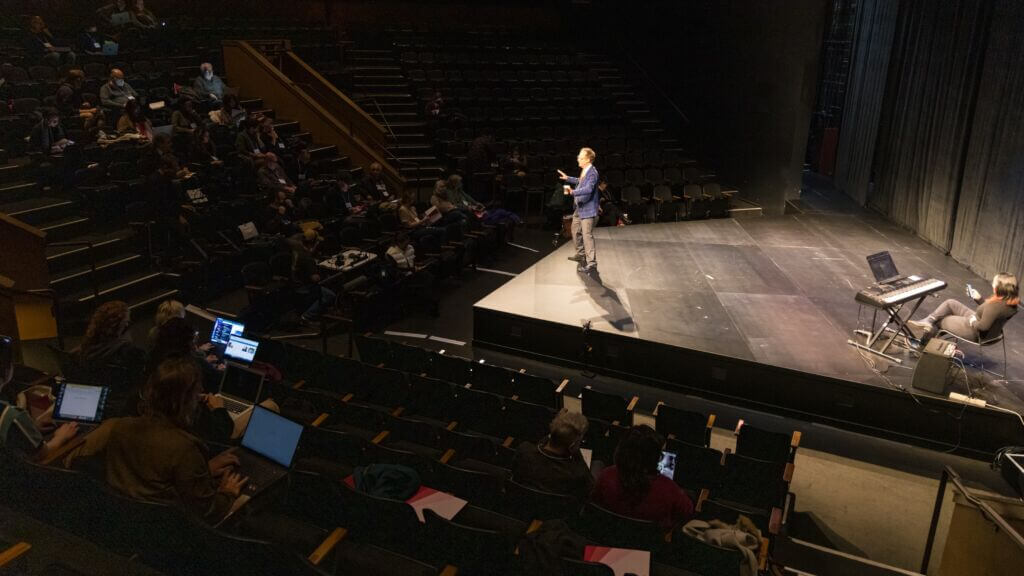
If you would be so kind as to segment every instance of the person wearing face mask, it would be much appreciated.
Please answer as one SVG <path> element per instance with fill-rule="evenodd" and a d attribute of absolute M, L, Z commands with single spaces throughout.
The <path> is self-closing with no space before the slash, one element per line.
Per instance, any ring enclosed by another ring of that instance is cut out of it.
<path fill-rule="evenodd" d="M 549 435 L 539 443 L 523 442 L 518 447 L 512 467 L 512 477 L 517 483 L 538 490 L 577 497 L 581 502 L 590 492 L 594 482 L 593 475 L 580 453 L 579 446 L 589 426 L 587 419 L 580 413 L 561 411 L 552 421 L 549 426 Z"/>
<path fill-rule="evenodd" d="M 37 60 L 42 64 L 57 67 L 63 65 L 72 66 L 76 61 L 76 54 L 65 46 L 58 46 L 53 36 L 41 16 L 34 16 L 30 19 L 28 32 L 25 41 L 25 48 L 29 57 Z"/>
<path fill-rule="evenodd" d="M 201 98 L 207 97 L 211 103 L 215 103 L 221 101 L 224 96 L 224 84 L 220 77 L 214 74 L 212 64 L 208 62 L 203 62 L 200 67 L 200 74 L 194 79 L 193 88 L 197 95 Z"/>
<path fill-rule="evenodd" d="M 128 102 L 136 100 L 138 96 L 135 90 L 125 81 L 125 77 L 123 71 L 117 68 L 113 68 L 110 72 L 110 76 L 108 82 L 103 84 L 100 89 L 100 101 L 103 107 L 114 110 L 120 110 L 124 108 Z"/>

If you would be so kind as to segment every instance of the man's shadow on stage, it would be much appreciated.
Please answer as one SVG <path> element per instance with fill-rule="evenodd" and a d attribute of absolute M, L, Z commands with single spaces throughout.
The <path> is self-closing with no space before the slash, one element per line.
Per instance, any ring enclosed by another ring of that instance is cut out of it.
<path fill-rule="evenodd" d="M 630 333 L 637 332 L 638 328 L 630 312 L 626 308 L 615 290 L 605 284 L 597 270 L 590 274 L 582 273 L 580 275 L 584 283 L 587 293 L 591 300 L 605 310 L 605 314 L 600 317 L 617 330 L 621 332 Z"/>

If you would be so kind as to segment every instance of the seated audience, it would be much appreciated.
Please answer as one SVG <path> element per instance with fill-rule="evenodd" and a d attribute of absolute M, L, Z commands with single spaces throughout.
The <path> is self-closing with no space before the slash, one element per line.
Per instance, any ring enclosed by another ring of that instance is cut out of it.
<path fill-rule="evenodd" d="M 214 74 L 212 64 L 208 62 L 203 62 L 200 67 L 200 74 L 194 79 L 192 87 L 199 98 L 208 98 L 210 102 L 216 103 L 221 101 L 224 97 L 224 91 L 225 87 L 221 78 Z"/>
<path fill-rule="evenodd" d="M 146 29 L 156 28 L 159 24 L 159 22 L 154 14 L 145 7 L 144 0 L 134 0 L 131 11 L 132 22 L 136 27 Z"/>
<path fill-rule="evenodd" d="M 189 162 L 203 166 L 219 166 L 224 163 L 217 156 L 217 149 L 211 138 L 209 129 L 205 126 L 200 125 L 192 134 L 189 158 Z"/>
<path fill-rule="evenodd" d="M 274 152 L 280 154 L 286 153 L 287 149 L 285 142 L 278 134 L 274 126 L 274 119 L 269 116 L 263 116 L 259 122 L 259 132 L 260 138 L 266 148 L 264 152 Z"/>
<path fill-rule="evenodd" d="M 601 472 L 594 486 L 591 498 L 594 503 L 620 515 L 654 522 L 666 530 L 685 523 L 694 516 L 694 507 L 689 497 L 674 481 L 660 474 L 658 470 L 664 439 L 648 425 L 633 426 L 624 436 L 615 450 L 614 465 L 606 468 Z"/>
<path fill-rule="evenodd" d="M 289 196 L 294 195 L 297 188 L 291 181 L 279 163 L 278 158 L 275 153 L 266 153 L 262 159 L 262 165 L 259 169 L 257 175 L 257 182 L 260 188 L 275 194 L 280 191 L 284 192 Z"/>
<path fill-rule="evenodd" d="M 522 485 L 542 491 L 560 494 L 577 496 L 581 502 L 590 492 L 594 483 L 593 475 L 580 453 L 579 446 L 589 426 L 588 421 L 582 414 L 563 410 L 550 423 L 548 436 L 539 443 L 529 442 L 522 442 L 518 447 L 512 468 L 512 478 Z"/>
<path fill-rule="evenodd" d="M 195 110 L 194 103 L 190 98 L 181 98 L 178 103 L 178 108 L 172 113 L 171 120 L 172 132 L 177 135 L 180 134 L 189 135 L 201 125 L 203 121 Z"/>
<path fill-rule="evenodd" d="M 126 0 L 115 0 L 114 2 L 101 6 L 96 12 L 100 21 L 112 27 L 117 27 L 126 25 L 130 25 L 130 14 L 128 5 Z M 124 15 L 129 18 L 122 24 L 114 24 L 114 14 Z"/>
<path fill-rule="evenodd" d="M 315 230 L 308 229 L 303 232 L 294 236 L 289 240 L 292 247 L 292 277 L 294 282 L 308 291 L 311 302 L 301 316 L 301 321 L 306 324 L 312 325 L 319 319 L 324 307 L 332 305 L 336 298 L 335 293 L 328 288 L 319 285 L 321 278 L 318 271 L 316 251 L 319 244 L 320 238 Z"/>
<path fill-rule="evenodd" d="M 415 205 L 416 190 L 408 190 L 402 194 L 398 212 L 399 225 L 408 232 L 410 236 L 417 244 L 425 239 L 430 240 L 439 244 L 445 233 L 445 229 L 431 226 L 429 221 L 420 218 Z"/>
<path fill-rule="evenodd" d="M 113 110 L 120 110 L 126 107 L 129 102 L 135 102 L 137 98 L 137 93 L 125 80 L 123 71 L 117 68 L 111 69 L 108 81 L 101 86 L 99 94 L 100 102 L 103 107 Z"/>
<path fill-rule="evenodd" d="M 259 130 L 259 123 L 253 119 L 246 119 L 242 125 L 242 129 L 237 135 L 235 144 L 236 150 L 239 156 L 254 165 L 258 159 L 262 159 L 266 151 L 264 144 L 260 137 Z"/>
<path fill-rule="evenodd" d="M 223 98 L 220 108 L 212 111 L 209 114 L 210 119 L 214 124 L 235 128 L 239 127 L 247 117 L 247 112 L 240 104 L 238 98 L 233 94 L 226 94 Z"/>
<path fill-rule="evenodd" d="M 159 305 L 154 316 L 154 324 L 147 334 L 151 345 L 155 341 L 159 328 L 172 318 L 178 318 L 185 319 L 186 315 L 185 306 L 180 302 L 176 300 L 165 300 Z"/>
<path fill-rule="evenodd" d="M 82 87 L 85 76 L 83 70 L 71 69 L 66 74 L 55 95 L 55 105 L 62 115 L 69 116 L 74 116 L 78 115 L 89 116 L 95 111 L 94 104 L 84 99 L 82 93 Z"/>
<path fill-rule="evenodd" d="M 261 229 L 269 234 L 275 234 L 292 235 L 298 233 L 299 229 L 294 212 L 294 205 L 284 191 L 279 191 L 273 198 L 268 206 L 266 218 Z"/>
<path fill-rule="evenodd" d="M 77 433 L 77 423 L 66 423 L 56 428 L 49 440 L 44 440 L 43 434 L 30 414 L 26 411 L 8 402 L 6 398 L 0 396 L 0 447 L 41 461 L 60 448 Z M 14 378 L 14 343 L 12 337 L 0 335 L 0 394 L 4 392 L 4 387 Z"/>
<path fill-rule="evenodd" d="M 143 107 L 138 100 L 132 99 L 127 101 L 122 113 L 117 122 L 116 129 L 118 133 L 123 135 L 128 134 L 135 135 L 139 141 L 150 141 L 153 137 L 153 128 L 151 122 L 146 115 Z"/>
<path fill-rule="evenodd" d="M 85 130 L 87 138 L 87 142 L 97 144 L 104 147 L 122 140 L 121 136 L 108 128 L 104 114 L 94 114 L 85 121 Z"/>
<path fill-rule="evenodd" d="M 131 321 L 130 312 L 126 303 L 122 301 L 110 301 L 99 306 L 91 317 L 82 341 L 78 347 L 73 351 L 80 365 L 98 367 L 110 364 L 125 366 L 133 373 L 141 373 L 145 363 L 145 352 L 133 344 L 129 330 Z"/>
<path fill-rule="evenodd" d="M 427 265 L 417 265 L 416 260 L 415 249 L 410 242 L 408 234 L 400 233 L 396 234 L 393 241 L 386 251 L 386 255 L 393 264 L 398 274 L 402 278 L 405 289 L 413 294 L 417 301 L 428 304 L 430 315 L 437 318 L 440 314 L 439 310 L 440 296 L 435 285 L 435 277 L 428 269 Z"/>
<path fill-rule="evenodd" d="M 60 119 L 60 113 L 55 109 L 50 108 L 45 110 L 42 115 L 42 119 L 35 127 L 30 137 L 30 141 L 38 151 L 45 155 L 56 155 L 63 154 L 66 148 L 73 145 L 72 141 L 68 139 Z"/>
<path fill-rule="evenodd" d="M 69 48 L 65 46 L 58 46 L 52 34 L 41 17 L 37 15 L 31 17 L 25 43 L 26 52 L 29 57 L 41 64 L 56 67 L 63 65 L 72 66 L 76 63 L 76 54 Z"/>
<path fill-rule="evenodd" d="M 91 24 L 82 33 L 79 37 L 78 45 L 81 52 L 88 55 L 101 55 L 103 50 L 103 44 L 109 40 L 107 36 L 99 32 L 96 24 Z"/>
<path fill-rule="evenodd" d="M 314 182 L 312 171 L 312 162 L 310 149 L 303 141 L 296 146 L 295 155 L 288 164 L 287 173 L 292 180 L 300 185 L 312 185 Z"/>
<path fill-rule="evenodd" d="M 193 210 L 176 181 L 181 170 L 177 160 L 173 155 L 167 154 L 160 158 L 158 169 L 148 176 L 145 184 L 147 191 L 147 199 L 157 224 L 172 235 L 170 248 L 175 251 L 179 246 L 180 242 L 189 236 L 189 222 L 188 217 Z"/>
<path fill-rule="evenodd" d="M 431 205 L 438 210 L 441 215 L 441 220 L 436 224 L 439 226 L 447 226 L 452 224 L 465 222 L 467 216 L 453 204 L 449 198 L 447 187 L 447 180 L 438 180 L 435 184 L 435 188 L 430 200 Z"/>
<path fill-rule="evenodd" d="M 381 164 L 375 162 L 370 164 L 362 181 L 361 186 L 360 196 L 356 196 L 358 201 L 365 201 L 372 204 L 391 201 L 396 199 L 388 188 L 383 176 L 383 168 Z"/>
<path fill-rule="evenodd" d="M 599 215 L 598 225 L 602 226 L 624 226 L 629 223 L 628 217 L 613 198 L 607 182 L 602 175 L 597 187 L 600 194 Z"/>
<path fill-rule="evenodd" d="M 162 501 L 181 504 L 205 520 L 215 523 L 224 518 L 248 480 L 230 470 L 238 464 L 238 458 L 230 452 L 223 452 L 211 458 L 207 446 L 191 432 L 202 398 L 202 373 L 194 358 L 178 356 L 165 359 L 151 373 L 144 388 L 139 416 L 109 419 L 89 437 L 77 456 L 101 456 L 104 462 L 106 482 L 113 488 L 133 498 Z"/>

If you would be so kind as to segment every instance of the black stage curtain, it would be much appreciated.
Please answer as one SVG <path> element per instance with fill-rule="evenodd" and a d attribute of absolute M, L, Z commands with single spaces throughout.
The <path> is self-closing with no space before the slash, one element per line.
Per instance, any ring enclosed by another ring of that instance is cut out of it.
<path fill-rule="evenodd" d="M 863 0 L 857 4 L 857 17 L 850 72 L 837 153 L 834 183 L 836 188 L 842 191 L 862 205 L 866 203 L 883 100 L 899 9 L 900 0 Z"/>
<path fill-rule="evenodd" d="M 985 278 L 999 272 L 1024 273 L 1024 33 L 1024 3 L 1020 0 L 997 0 L 981 80 L 978 101 L 965 162 L 963 182 L 958 207 L 952 251 L 952 256 Z"/>
<path fill-rule="evenodd" d="M 972 116 L 988 29 L 987 6 L 992 0 L 905 0 L 901 5 L 874 160 L 876 185 L 869 195 L 868 204 L 898 223 L 913 229 L 924 239 L 946 251 L 952 247 L 952 231 L 963 168 L 965 151 L 970 137 Z"/>

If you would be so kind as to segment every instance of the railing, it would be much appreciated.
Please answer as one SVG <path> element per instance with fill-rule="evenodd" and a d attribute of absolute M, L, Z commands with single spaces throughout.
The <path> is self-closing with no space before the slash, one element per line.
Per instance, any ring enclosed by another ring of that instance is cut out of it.
<path fill-rule="evenodd" d="M 942 509 L 942 505 L 945 499 L 948 485 L 952 484 L 954 490 L 979 511 L 983 518 L 994 524 L 998 532 L 1002 532 L 1018 550 L 1019 555 L 1024 556 L 1024 538 L 1002 515 L 983 499 L 978 497 L 972 490 L 966 487 L 958 473 L 949 466 L 945 466 L 940 481 L 927 540 L 921 566 L 921 572 L 926 574 L 930 563 Z M 979 573 L 988 573 L 980 571 L 985 568 L 983 563 L 979 562 Z M 1013 503 L 1021 507 L 1021 502 L 1017 501 Z"/>
<path fill-rule="evenodd" d="M 335 144 L 353 159 L 354 163 L 365 166 L 375 162 L 381 164 L 385 181 L 395 190 L 404 190 L 406 182 L 400 173 L 387 159 L 388 138 L 385 129 L 337 88 L 290 51 L 280 52 L 287 45 L 279 41 L 262 41 L 258 44 L 281 62 L 278 67 L 250 42 L 246 41 L 223 40 L 225 66 L 227 73 L 238 85 L 244 94 L 258 96 L 279 113 L 299 122 L 322 142 Z"/>

